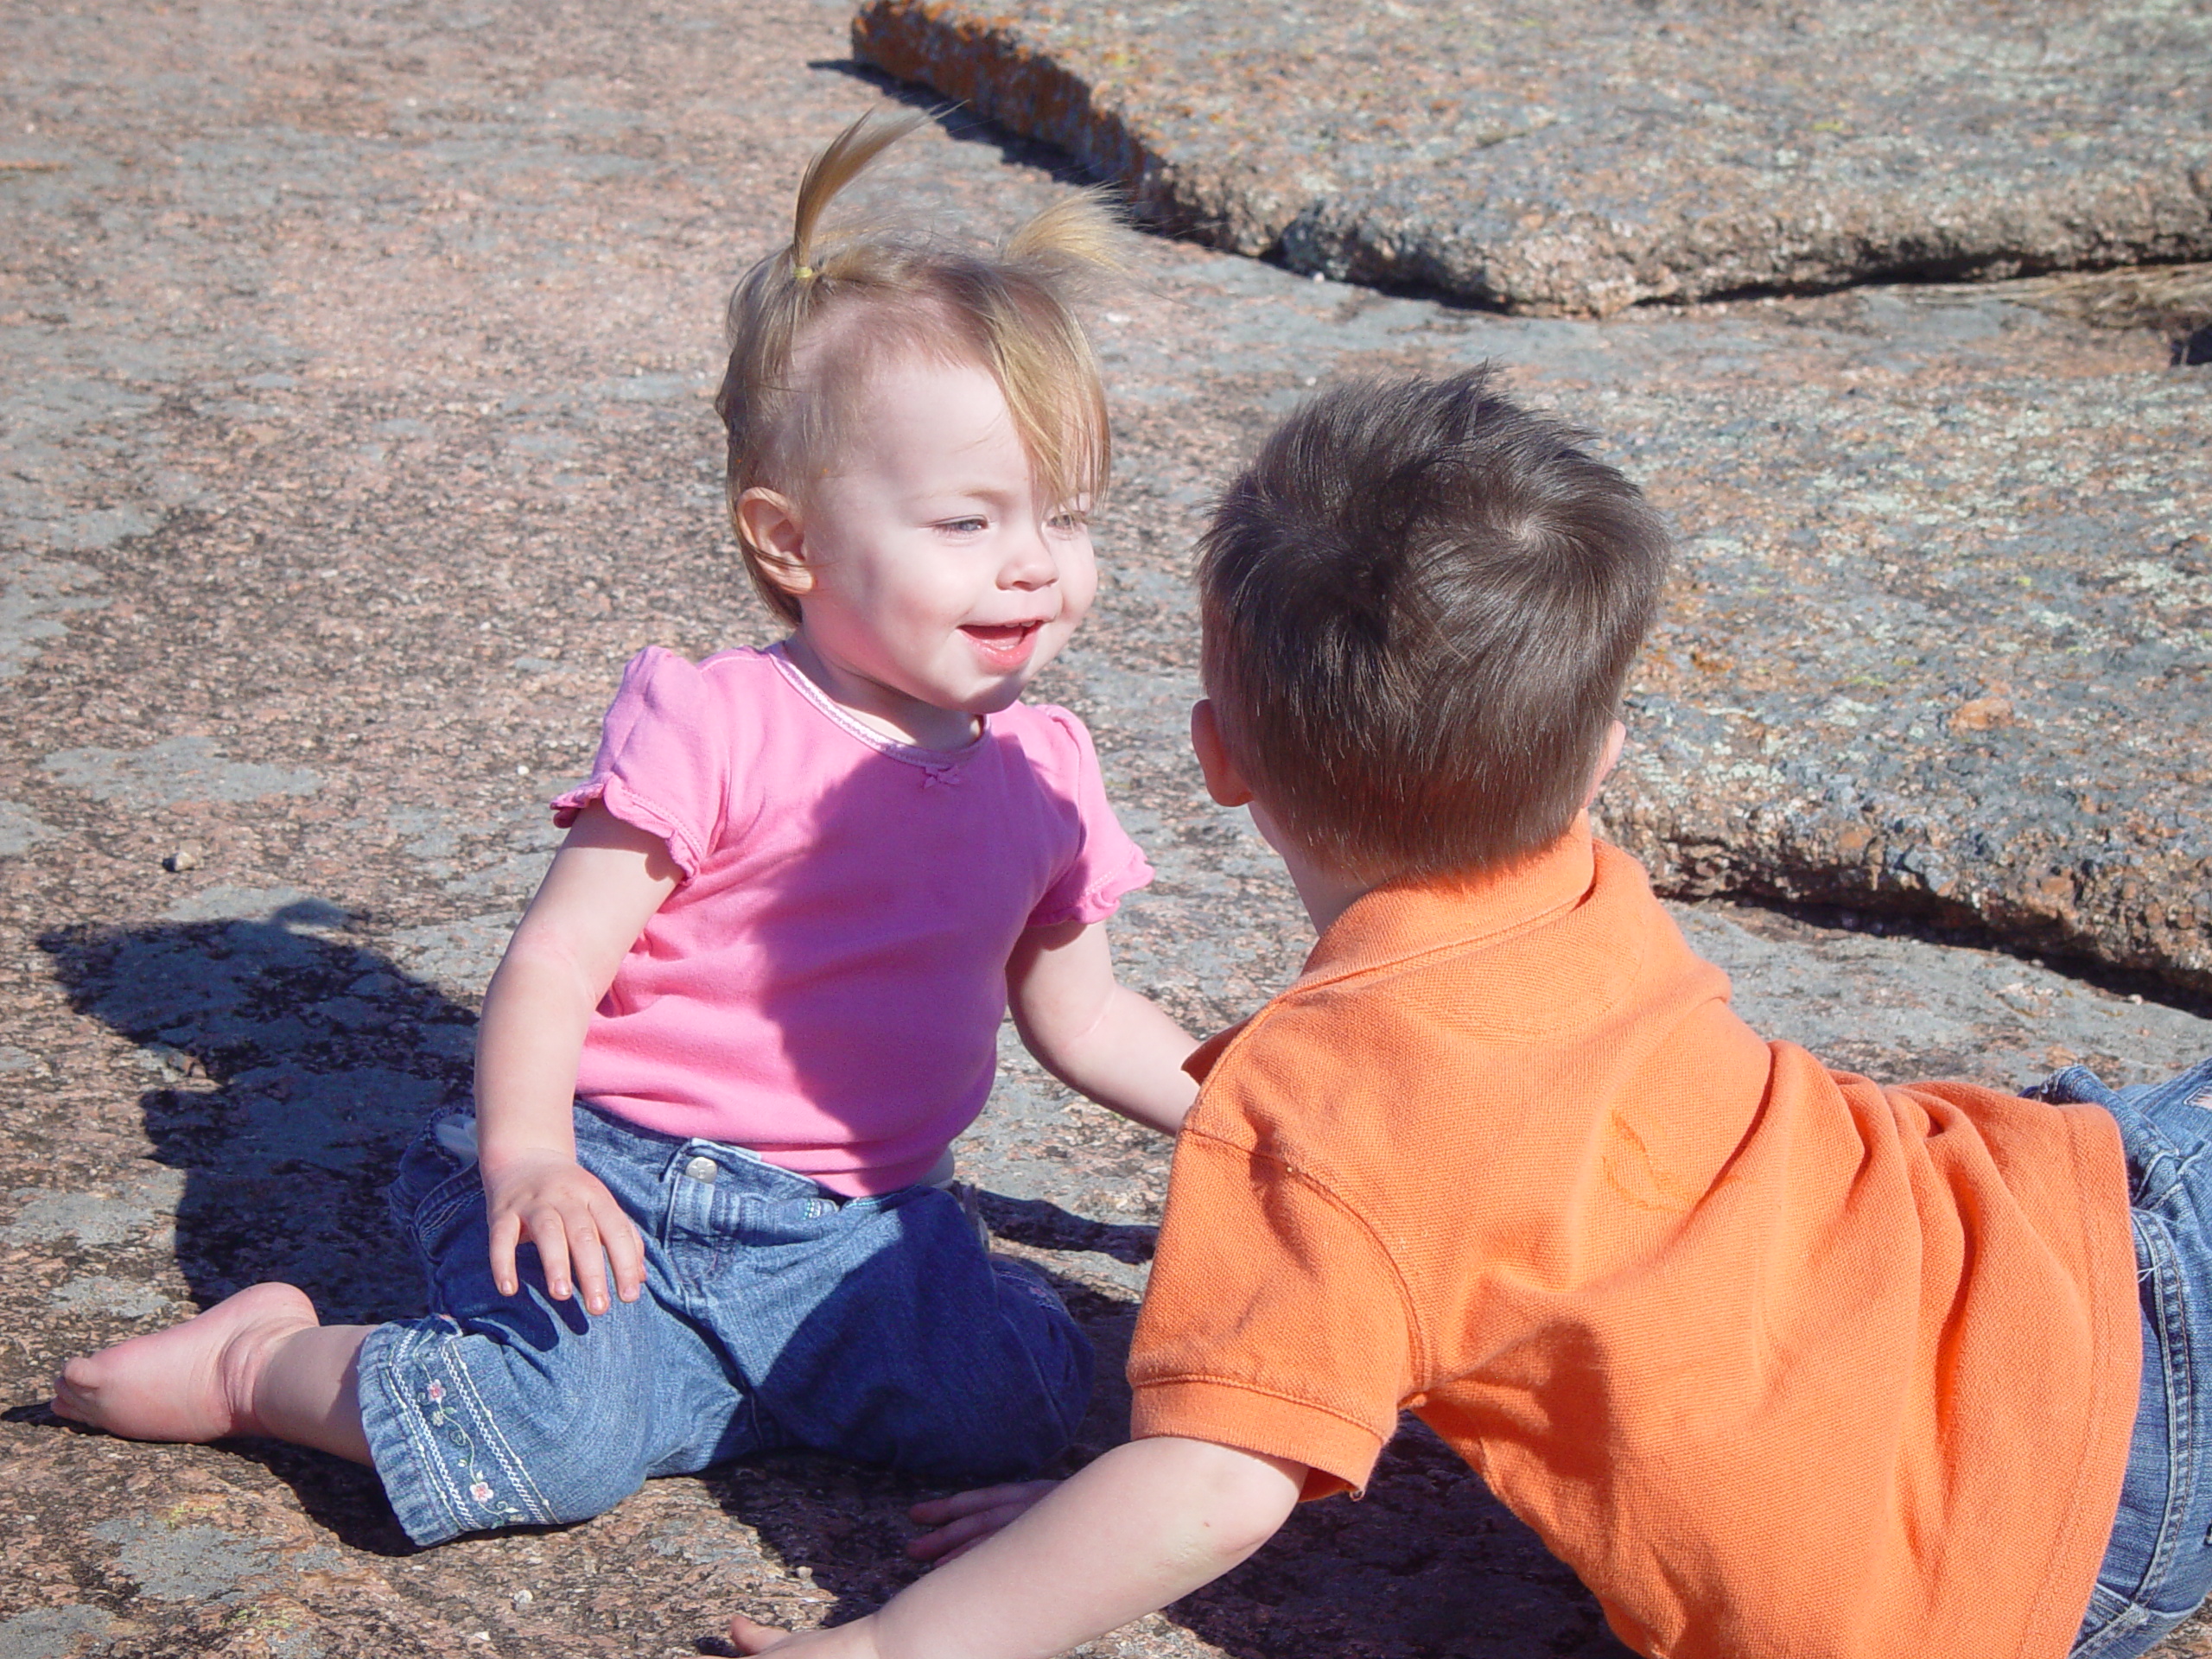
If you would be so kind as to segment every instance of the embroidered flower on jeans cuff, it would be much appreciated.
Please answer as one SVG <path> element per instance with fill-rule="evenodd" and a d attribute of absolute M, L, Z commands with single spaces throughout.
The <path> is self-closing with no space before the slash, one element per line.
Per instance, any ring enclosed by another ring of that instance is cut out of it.
<path fill-rule="evenodd" d="M 469 1489 L 471 1497 L 480 1504 L 489 1504 L 493 1497 L 493 1490 L 490 1484 L 479 1478 L 472 1484 Z"/>
<path fill-rule="evenodd" d="M 442 1382 L 434 1380 L 429 1382 L 425 1389 L 426 1396 L 433 1404 L 442 1402 L 445 1396 L 445 1390 Z"/>

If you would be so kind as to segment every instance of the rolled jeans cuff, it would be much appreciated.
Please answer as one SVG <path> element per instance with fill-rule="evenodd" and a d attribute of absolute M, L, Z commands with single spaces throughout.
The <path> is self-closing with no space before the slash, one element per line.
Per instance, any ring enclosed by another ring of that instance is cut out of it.
<path fill-rule="evenodd" d="M 359 1389 L 362 1422 L 373 1464 L 397 1516 L 412 1542 L 427 1547 L 472 1531 L 516 1525 L 550 1523 L 559 1519 L 498 1427 L 461 1359 L 462 1332 L 456 1321 L 442 1317 L 380 1325 L 365 1340 L 359 1357 Z"/>

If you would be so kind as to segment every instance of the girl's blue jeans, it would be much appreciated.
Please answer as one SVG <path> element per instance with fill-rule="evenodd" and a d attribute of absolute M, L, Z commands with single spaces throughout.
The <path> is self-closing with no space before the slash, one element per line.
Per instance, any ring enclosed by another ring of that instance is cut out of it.
<path fill-rule="evenodd" d="M 2071 1654 L 2074 1659 L 2126 1659 L 2154 1646 L 2212 1592 L 2212 1059 L 2166 1082 L 2112 1090 L 2083 1067 L 2068 1068 L 2031 1091 L 2042 1099 L 2101 1104 L 2118 1120 L 2126 1154 L 2144 1332 L 2144 1382 L 2118 1516 L 2091 1601 Z"/>
<path fill-rule="evenodd" d="M 1087 1406 L 1091 1349 L 1051 1287 L 1027 1266 L 992 1255 L 957 1198 L 930 1185 L 848 1200 L 737 1147 L 638 1129 L 579 1103 L 575 1115 L 578 1158 L 620 1201 L 645 1240 L 647 1284 L 639 1300 L 588 1317 L 576 1300 L 552 1301 L 526 1246 L 521 1294 L 503 1297 L 491 1281 L 484 1192 L 464 1136 L 429 1129 L 405 1154 L 389 1195 L 396 1217 L 428 1265 L 430 1316 L 378 1326 L 359 1352 L 361 1414 L 376 1469 L 406 1533 L 424 1545 L 487 1527 L 577 1521 L 605 1511 L 651 1476 L 685 1472 L 748 1453 L 789 1448 L 828 1452 L 950 1486 L 988 1484 L 1027 1474 L 1068 1445 Z"/>

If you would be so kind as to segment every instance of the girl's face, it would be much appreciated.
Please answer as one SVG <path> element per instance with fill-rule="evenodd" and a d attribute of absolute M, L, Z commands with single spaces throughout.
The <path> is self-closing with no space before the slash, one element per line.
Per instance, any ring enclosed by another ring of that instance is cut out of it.
<path fill-rule="evenodd" d="M 1084 503 L 1043 500 L 997 382 L 982 367 L 916 359 L 888 365 L 872 385 L 852 452 L 810 490 L 803 506 L 755 491 L 747 499 L 767 498 L 746 521 L 755 540 L 797 567 L 791 582 L 804 615 L 795 634 L 801 665 L 842 705 L 905 741 L 931 747 L 958 747 L 974 735 L 976 716 L 1007 707 L 1064 645 L 1093 601 L 1097 580 Z"/>

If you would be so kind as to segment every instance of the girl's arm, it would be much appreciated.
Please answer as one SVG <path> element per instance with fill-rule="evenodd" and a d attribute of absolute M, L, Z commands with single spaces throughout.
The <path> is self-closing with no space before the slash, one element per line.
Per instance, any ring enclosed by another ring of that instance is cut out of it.
<path fill-rule="evenodd" d="M 1008 1003 L 1025 1046 L 1055 1077 L 1097 1103 L 1167 1135 L 1176 1134 L 1198 1090 L 1180 1065 L 1197 1045 L 1156 1005 L 1115 981 L 1104 922 L 1028 929 L 1017 944 L 1007 966 Z"/>
<path fill-rule="evenodd" d="M 579 813 L 487 987 L 476 1046 L 475 1086 L 480 1166 L 486 1195 L 492 1272 L 502 1294 L 518 1294 L 516 1249 L 524 1238 L 537 1245 L 550 1294 L 564 1300 L 576 1281 L 590 1313 L 607 1311 L 607 1263 L 612 1262 L 617 1294 L 634 1301 L 643 1284 L 643 1249 L 636 1230 L 602 1184 L 575 1162 L 572 1111 L 579 1062 L 588 1023 L 632 944 L 677 884 L 678 874 L 659 837 L 621 822 L 594 804 Z"/>
<path fill-rule="evenodd" d="M 1067 1649 L 1179 1599 L 1236 1566 L 1272 1536 L 1296 1503 L 1307 1471 L 1300 1465 L 1202 1440 L 1159 1437 L 1117 1446 L 1058 1487 L 1007 1529 L 912 1585 L 876 1613 L 852 1624 L 793 1637 L 742 1618 L 732 1620 L 731 1635 L 742 1653 L 777 1652 L 821 1659 L 1039 1659 Z"/>

